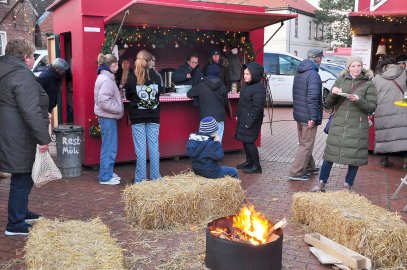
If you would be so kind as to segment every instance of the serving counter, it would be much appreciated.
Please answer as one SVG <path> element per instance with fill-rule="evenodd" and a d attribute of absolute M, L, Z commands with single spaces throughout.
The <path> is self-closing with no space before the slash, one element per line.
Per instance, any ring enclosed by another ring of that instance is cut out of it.
<path fill-rule="evenodd" d="M 160 122 L 159 149 L 161 158 L 183 156 L 186 154 L 186 143 L 190 134 L 198 131 L 200 119 L 200 111 L 198 106 L 193 106 L 193 100 L 185 96 L 173 94 L 174 95 L 160 95 Z M 118 138 L 119 142 L 116 162 L 124 162 L 131 161 L 136 159 L 132 138 L 131 127 L 128 116 L 128 101 L 125 101 L 125 114 L 123 118 L 118 121 Z M 225 152 L 230 151 L 239 150 L 243 147 L 241 142 L 235 139 L 236 122 L 235 118 L 230 119 L 227 112 L 227 117 L 225 123 L 225 127 L 222 145 Z M 239 94 L 228 94 L 234 116 L 239 98 Z M 95 151 L 95 155 L 100 153 L 100 147 Z M 92 140 L 100 140 L 100 138 L 92 138 Z"/>

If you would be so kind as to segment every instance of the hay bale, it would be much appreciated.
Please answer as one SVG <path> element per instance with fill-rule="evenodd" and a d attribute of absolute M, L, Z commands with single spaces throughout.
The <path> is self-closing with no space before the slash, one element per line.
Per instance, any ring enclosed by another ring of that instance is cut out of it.
<path fill-rule="evenodd" d="M 96 270 L 105 269 L 125 269 L 123 252 L 114 239 L 110 235 L 109 229 L 98 217 L 88 222 L 78 221 L 65 221 L 42 219 L 37 222 L 30 231 L 28 240 L 25 247 L 26 253 L 25 258 L 27 269 L 38 270 L 64 269 L 65 270 L 92 269 Z"/>
<path fill-rule="evenodd" d="M 297 192 L 293 196 L 292 209 L 293 220 L 307 225 L 311 231 L 319 233 L 365 256 L 371 259 L 375 268 L 396 269 L 407 269 L 407 224 L 401 220 L 400 216 L 383 208 L 371 204 L 369 200 L 364 197 L 357 194 L 346 191 L 340 191 L 338 192 L 316 193 Z"/>
<path fill-rule="evenodd" d="M 123 198 L 125 205 L 126 220 L 133 225 L 138 225 L 146 229 L 168 229 L 188 225 L 203 226 L 214 219 L 235 214 L 241 206 L 245 198 L 245 194 L 240 184 L 241 182 L 235 178 L 229 177 L 218 179 L 209 179 L 198 176 L 191 172 L 186 172 L 178 175 L 165 177 L 159 181 L 147 181 L 126 187 L 123 193 Z"/>

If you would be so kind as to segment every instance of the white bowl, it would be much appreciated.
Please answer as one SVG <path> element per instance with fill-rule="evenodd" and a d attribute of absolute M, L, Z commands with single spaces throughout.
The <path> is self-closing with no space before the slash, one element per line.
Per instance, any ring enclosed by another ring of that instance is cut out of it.
<path fill-rule="evenodd" d="M 185 94 L 192 88 L 192 85 L 178 85 L 174 87 L 176 91 L 176 93 Z"/>

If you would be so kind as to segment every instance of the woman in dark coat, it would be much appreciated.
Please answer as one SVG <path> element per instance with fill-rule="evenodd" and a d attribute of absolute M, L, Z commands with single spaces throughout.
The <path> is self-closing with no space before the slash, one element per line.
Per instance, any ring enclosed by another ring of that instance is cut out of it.
<path fill-rule="evenodd" d="M 261 173 L 262 169 L 260 165 L 258 149 L 255 144 L 260 132 L 263 119 L 263 113 L 266 95 L 266 90 L 261 80 L 264 72 L 264 67 L 255 62 L 247 63 L 244 73 L 244 81 L 245 83 L 240 93 L 240 97 L 237 109 L 237 124 L 236 139 L 243 142 L 246 156 L 246 160 L 244 163 L 237 165 L 237 169 L 243 169 L 243 173 Z"/>
<path fill-rule="evenodd" d="M 313 188 L 313 191 L 324 191 L 328 180 L 333 163 L 348 165 L 348 169 L 344 184 L 345 187 L 351 191 L 359 166 L 368 164 L 368 135 L 369 130 L 368 115 L 374 112 L 376 108 L 377 102 L 376 88 L 371 80 L 374 73 L 370 70 L 363 69 L 363 62 L 361 57 L 355 56 L 350 56 L 347 62 L 346 68 L 336 82 L 327 98 L 327 107 L 335 108 L 335 116 L 332 121 L 330 126 L 324 154 L 319 178 L 320 182 Z"/>
<path fill-rule="evenodd" d="M 32 44 L 22 38 L 9 41 L 6 47 L 6 54 L 0 58 L 0 171 L 11 173 L 11 177 L 8 207 L 8 220 L 5 235 L 27 235 L 31 225 L 26 222 L 30 219 L 36 219 L 40 216 L 28 211 L 28 198 L 33 186 L 33 181 L 31 176 L 37 144 L 40 152 L 48 151 L 48 144 L 51 140 L 48 131 L 49 120 L 48 115 L 48 96 L 36 79 L 31 71 L 34 61 L 34 55 L 35 48 Z"/>

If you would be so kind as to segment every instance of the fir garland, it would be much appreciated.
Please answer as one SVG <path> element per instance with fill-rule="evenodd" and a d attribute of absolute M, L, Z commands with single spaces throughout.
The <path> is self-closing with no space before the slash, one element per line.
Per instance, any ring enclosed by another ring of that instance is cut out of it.
<path fill-rule="evenodd" d="M 169 46 L 173 46 L 176 48 L 188 47 L 193 48 L 195 44 L 203 44 L 207 43 L 219 46 L 237 47 L 241 50 L 245 50 L 245 54 L 249 61 L 254 61 L 254 51 L 252 42 L 249 39 L 249 34 L 246 32 L 230 32 L 195 30 L 187 30 L 176 28 L 144 27 L 123 27 L 118 38 L 118 42 L 119 47 L 125 47 L 131 44 L 138 45 L 136 46 L 144 45 L 149 48 L 163 48 Z M 113 25 L 107 25 L 105 31 L 105 40 L 103 44 L 102 51 L 105 54 L 110 52 L 119 27 L 120 26 L 115 24 Z"/>

